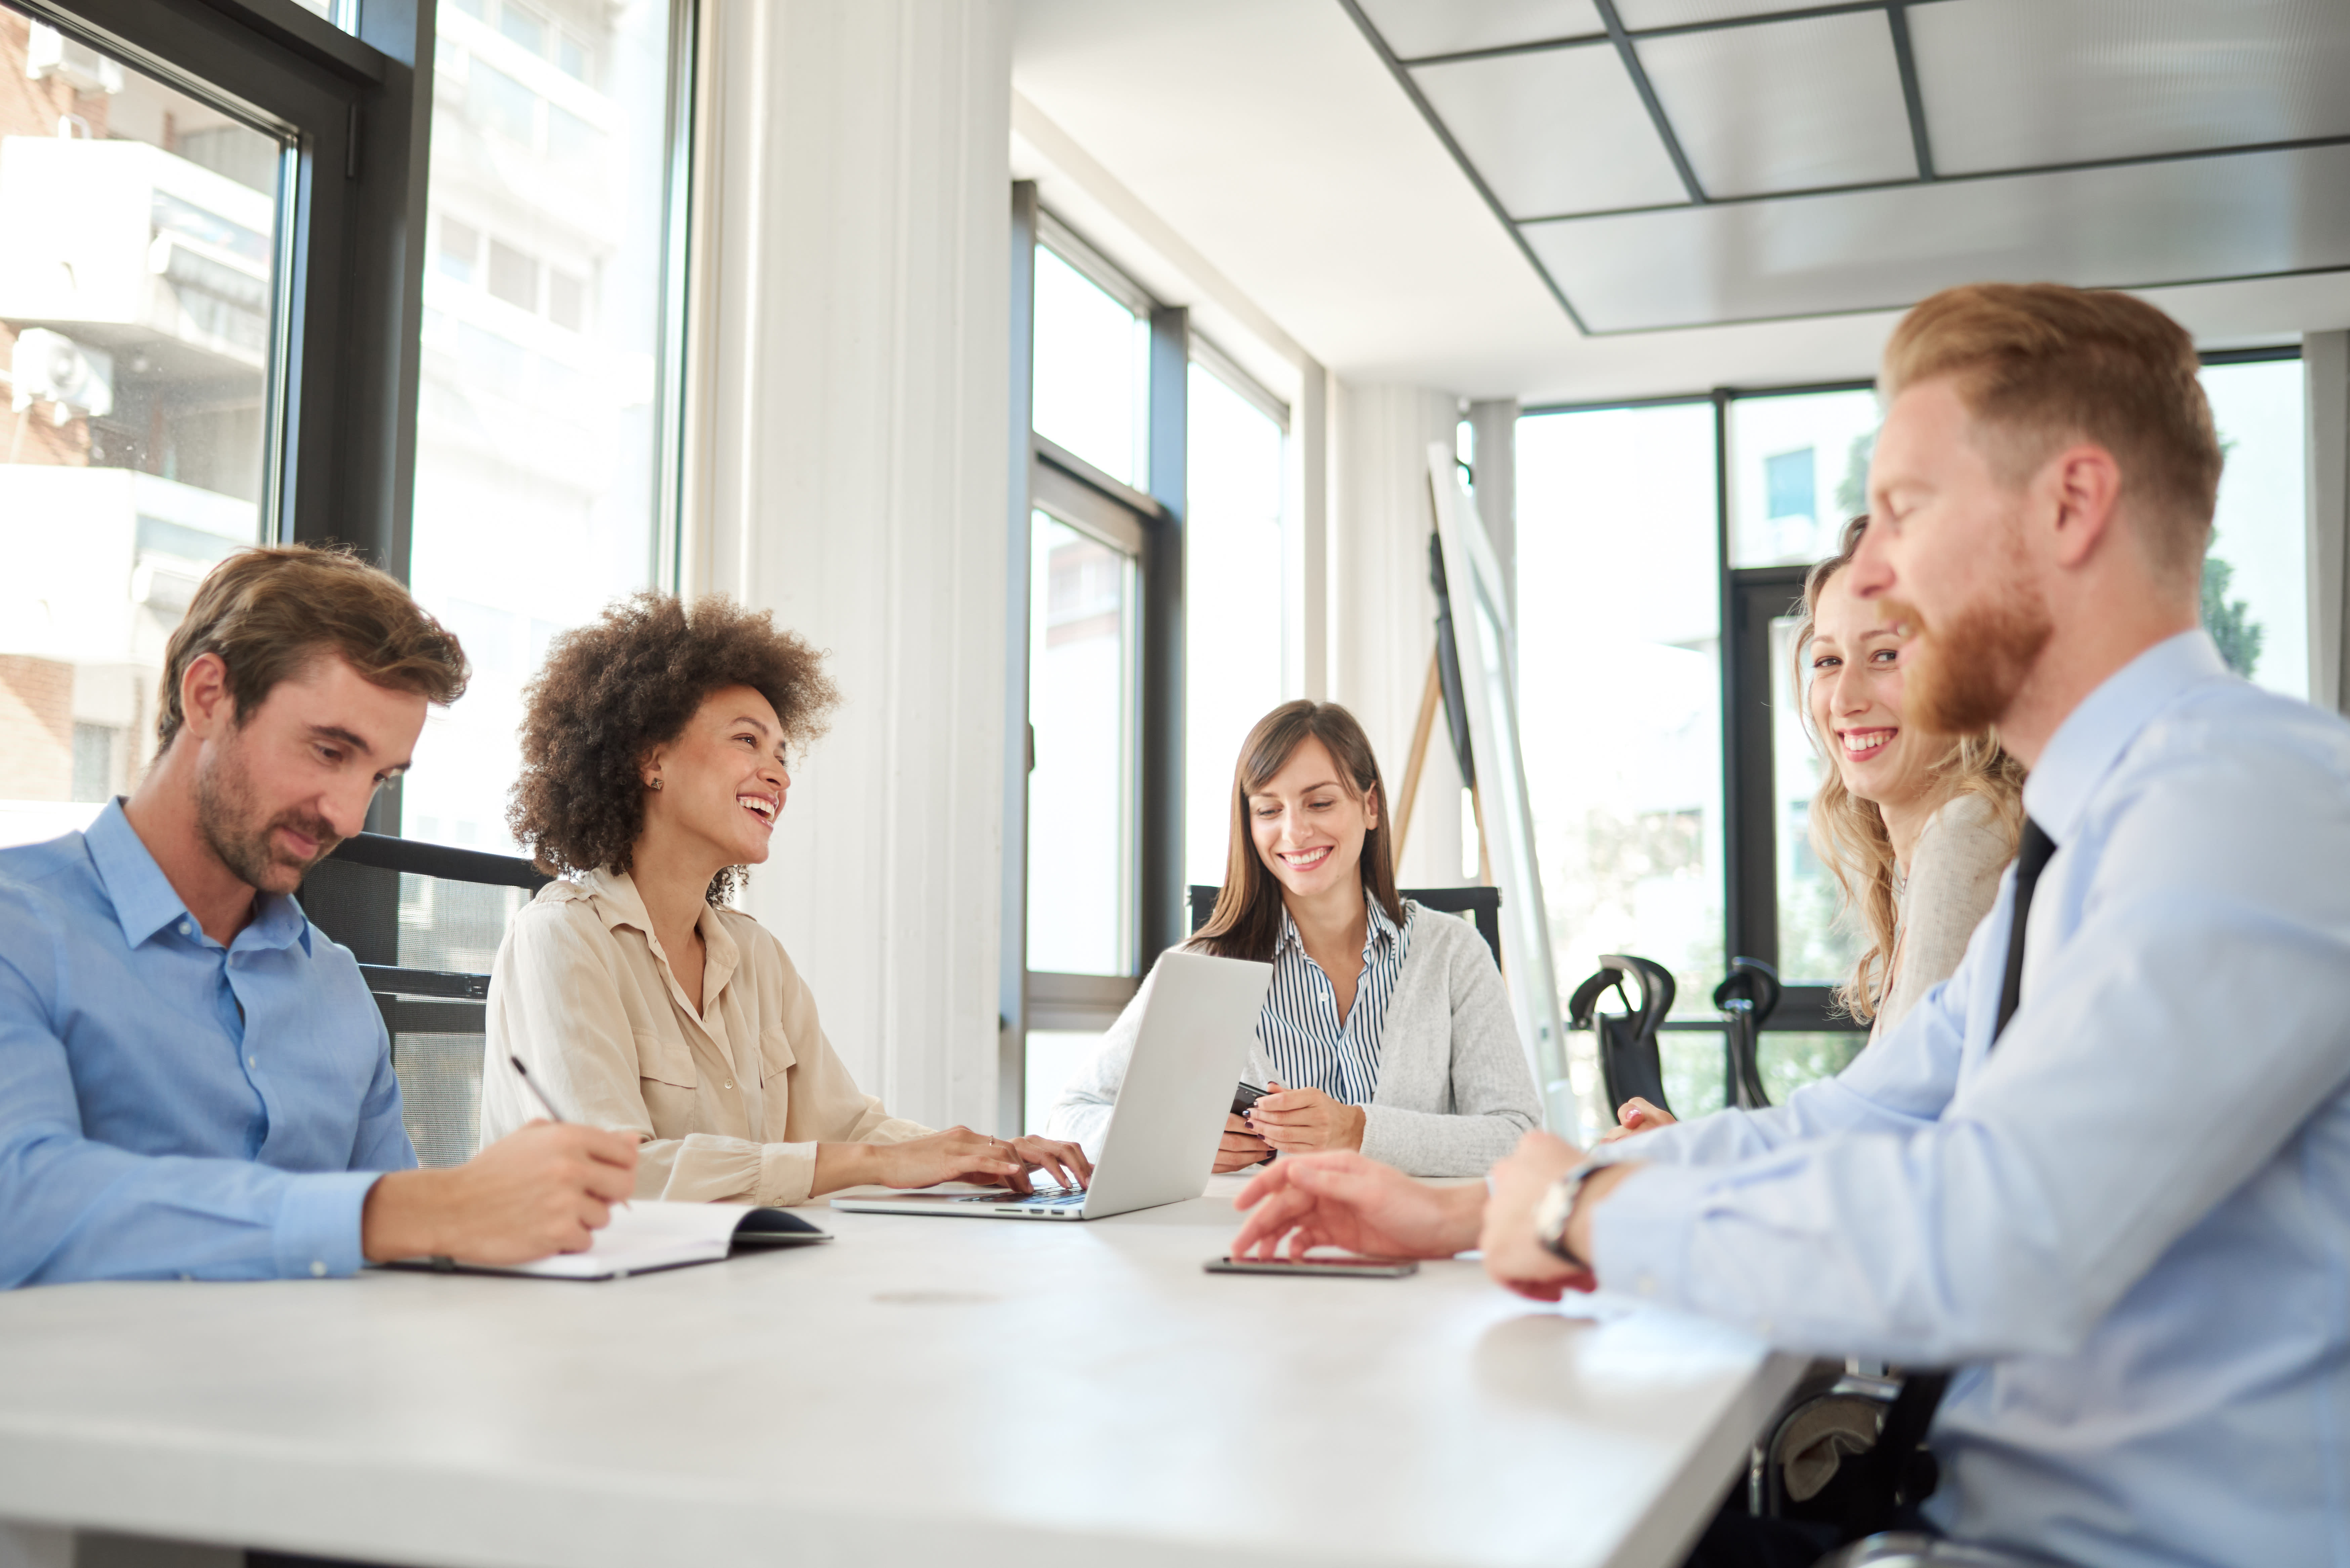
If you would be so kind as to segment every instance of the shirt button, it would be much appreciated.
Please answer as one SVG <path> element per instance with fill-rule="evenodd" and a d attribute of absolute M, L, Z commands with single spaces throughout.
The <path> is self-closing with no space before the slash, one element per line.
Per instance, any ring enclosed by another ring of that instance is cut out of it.
<path fill-rule="evenodd" d="M 723 1085 L 727 1089 L 732 1090 L 734 1086 L 731 1081 L 726 1083 Z"/>
<path fill-rule="evenodd" d="M 183 919 L 177 924 L 180 934 L 186 936 L 192 934 L 192 927 L 190 921 Z"/>
<path fill-rule="evenodd" d="M 247 1060 L 249 1068 L 254 1068 L 257 1069 L 257 1056 L 249 1056 Z"/>
<path fill-rule="evenodd" d="M 310 1265 L 310 1272 L 313 1277 L 324 1277 L 328 1273 L 328 1266 L 321 1261 L 314 1260 Z"/>

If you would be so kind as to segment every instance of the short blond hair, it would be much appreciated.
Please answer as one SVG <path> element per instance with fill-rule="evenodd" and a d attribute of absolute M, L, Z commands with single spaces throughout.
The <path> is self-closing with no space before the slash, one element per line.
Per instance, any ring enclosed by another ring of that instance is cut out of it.
<path fill-rule="evenodd" d="M 1961 402 L 1991 438 L 1985 448 L 2002 479 L 2019 484 L 2064 444 L 2085 440 L 2108 450 L 2120 468 L 2123 500 L 2157 568 L 2191 576 L 2208 549 L 2222 461 L 2191 337 L 2163 312 L 2128 295 L 2049 284 L 1979 284 L 1942 290 L 1914 307 L 1898 326 L 1885 351 L 1879 391 L 1888 403 L 1911 384 L 1953 376 Z"/>

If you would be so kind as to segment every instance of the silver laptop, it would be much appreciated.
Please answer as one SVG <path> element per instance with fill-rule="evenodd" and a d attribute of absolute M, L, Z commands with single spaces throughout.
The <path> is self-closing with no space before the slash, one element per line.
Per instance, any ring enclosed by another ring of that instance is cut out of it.
<path fill-rule="evenodd" d="M 839 1198 L 832 1207 L 847 1211 L 1074 1220 L 1096 1219 L 1198 1197 L 1211 1171 L 1236 1083 L 1245 1068 L 1273 969 L 1267 964 L 1171 950 L 1161 956 L 1128 1067 L 1099 1150 L 1090 1189 L 1076 1192 L 1048 1186 L 1025 1198 L 1003 1190 L 911 1193 L 883 1198 Z"/>

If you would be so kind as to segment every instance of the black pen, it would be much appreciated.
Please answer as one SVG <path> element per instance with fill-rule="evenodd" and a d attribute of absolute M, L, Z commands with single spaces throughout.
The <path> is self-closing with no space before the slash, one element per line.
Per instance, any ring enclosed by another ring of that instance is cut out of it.
<path fill-rule="evenodd" d="M 510 1054 L 509 1061 L 518 1076 L 552 1121 L 561 1125 L 570 1120 L 558 1112 L 550 1099 L 530 1075 L 522 1059 L 516 1054 Z"/>
<path fill-rule="evenodd" d="M 510 1054 L 508 1059 L 525 1086 L 537 1101 L 551 1120 L 558 1124 L 567 1124 L 570 1120 L 558 1112 L 550 1099 L 531 1076 L 518 1054 Z M 631 1207 L 627 1199 L 621 1199 L 618 1207 L 626 1208 Z"/>

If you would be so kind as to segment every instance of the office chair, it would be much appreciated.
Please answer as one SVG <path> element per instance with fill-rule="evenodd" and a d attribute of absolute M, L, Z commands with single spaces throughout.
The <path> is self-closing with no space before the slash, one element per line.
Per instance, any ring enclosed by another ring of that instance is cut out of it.
<path fill-rule="evenodd" d="M 360 834 L 345 841 L 310 873 L 296 895 L 307 917 L 326 934 L 352 951 L 391 1037 L 392 1064 L 401 1085 L 404 1120 L 422 1166 L 458 1165 L 472 1157 L 477 1139 L 489 970 L 513 914 L 552 878 L 527 860 L 372 834 Z"/>
<path fill-rule="evenodd" d="M 1737 956 L 1731 961 L 1728 977 L 1712 992 L 1712 1003 L 1724 1015 L 1727 1083 L 1726 1102 L 1741 1109 L 1761 1109 L 1772 1103 L 1759 1075 L 1759 1040 L 1761 1030 L 1780 1002 L 1783 988 L 1773 968 L 1756 959 Z"/>
<path fill-rule="evenodd" d="M 1499 926 L 1500 890 L 1491 887 L 1456 887 L 1399 890 L 1399 897 L 1432 910 L 1457 916 L 1471 916 L 1477 929 L 1492 953 L 1497 968 L 1503 965 L 1502 940 Z M 1195 932 L 1206 923 L 1221 893 L 1221 887 L 1194 884 L 1189 887 L 1190 929 Z"/>
<path fill-rule="evenodd" d="M 1602 968 L 1575 989 L 1567 1006 L 1569 1029 L 1596 1029 L 1603 1085 L 1610 1110 L 1638 1096 L 1670 1113 L 1663 1085 L 1657 1033 L 1672 1008 L 1677 988 L 1670 973 L 1653 961 L 1627 955 L 1603 955 Z M 1602 1014 L 1596 1012 L 1600 996 L 1612 988 L 1627 1007 L 1624 1014 Z M 1622 988 L 1627 978 L 1637 985 L 1641 998 L 1636 1006 Z"/>

